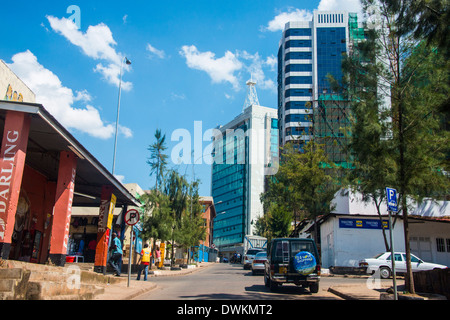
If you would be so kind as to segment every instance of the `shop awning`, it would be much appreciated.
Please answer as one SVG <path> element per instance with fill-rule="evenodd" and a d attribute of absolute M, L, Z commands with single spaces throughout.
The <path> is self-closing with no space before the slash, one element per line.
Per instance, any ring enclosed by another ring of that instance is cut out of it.
<path fill-rule="evenodd" d="M 140 202 L 132 195 L 128 191 L 99 161 L 76 140 L 70 132 L 66 129 L 40 104 L 23 103 L 4 101 L 0 101 L 0 135 L 2 135 L 5 121 L 6 112 L 9 110 L 27 113 L 31 115 L 31 120 L 29 136 L 26 159 L 25 164 L 46 176 L 49 181 L 57 181 L 59 164 L 60 151 L 72 151 L 78 156 L 77 169 L 75 183 L 73 206 L 96 207 L 100 207 L 100 198 L 103 185 L 109 185 L 113 187 L 113 192 L 117 198 L 116 206 L 140 206 Z"/>

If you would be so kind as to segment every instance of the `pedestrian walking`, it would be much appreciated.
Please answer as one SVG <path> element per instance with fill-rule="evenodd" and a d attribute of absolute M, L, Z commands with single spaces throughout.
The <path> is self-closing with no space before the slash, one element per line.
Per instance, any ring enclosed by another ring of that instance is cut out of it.
<path fill-rule="evenodd" d="M 159 246 L 156 246 L 155 255 L 155 264 L 157 268 L 160 268 L 161 253 L 160 248 Z"/>
<path fill-rule="evenodd" d="M 138 263 L 139 264 L 140 262 L 139 270 L 137 275 L 137 279 L 139 282 L 142 271 L 144 271 L 144 281 L 147 281 L 148 271 L 151 255 L 151 251 L 148 245 L 149 244 L 144 244 L 144 248 L 142 249 Z"/>
<path fill-rule="evenodd" d="M 123 252 L 121 243 L 116 233 L 112 233 L 112 240 L 110 249 L 111 251 L 111 256 L 109 262 L 110 265 L 112 266 L 116 273 L 116 276 L 120 276 L 121 273 L 120 262 L 121 261 Z"/>

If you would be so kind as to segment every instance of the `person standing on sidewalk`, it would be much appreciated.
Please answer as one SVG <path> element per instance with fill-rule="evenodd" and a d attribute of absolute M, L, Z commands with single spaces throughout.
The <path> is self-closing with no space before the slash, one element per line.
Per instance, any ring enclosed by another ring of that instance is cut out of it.
<path fill-rule="evenodd" d="M 140 254 L 141 255 L 139 259 L 138 263 L 140 262 L 139 270 L 138 273 L 137 278 L 136 280 L 140 281 L 141 272 L 144 271 L 144 281 L 147 281 L 148 271 L 151 255 L 151 251 L 148 244 L 144 244 L 144 248 L 142 250 Z"/>
<path fill-rule="evenodd" d="M 156 246 L 155 255 L 156 255 L 155 260 L 155 264 L 158 269 L 160 268 L 161 253 L 160 248 L 159 246 Z"/>
<path fill-rule="evenodd" d="M 112 241 L 110 250 L 111 249 L 112 250 L 111 255 L 109 262 L 110 264 L 114 269 L 116 273 L 116 276 L 120 276 L 121 272 L 120 263 L 122 256 L 123 253 L 121 243 L 115 232 L 112 235 Z"/>

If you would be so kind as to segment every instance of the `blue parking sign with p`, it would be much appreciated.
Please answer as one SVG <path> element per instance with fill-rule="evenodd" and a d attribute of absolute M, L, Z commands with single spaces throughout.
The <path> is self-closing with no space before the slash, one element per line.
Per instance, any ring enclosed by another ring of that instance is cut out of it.
<path fill-rule="evenodd" d="M 386 190 L 387 198 L 388 210 L 393 212 L 397 212 L 398 211 L 397 198 L 397 193 L 396 189 L 391 188 L 387 187 Z"/>

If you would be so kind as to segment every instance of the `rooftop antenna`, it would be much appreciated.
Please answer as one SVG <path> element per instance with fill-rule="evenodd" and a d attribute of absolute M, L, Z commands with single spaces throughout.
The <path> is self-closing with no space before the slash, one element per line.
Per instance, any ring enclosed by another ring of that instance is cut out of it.
<path fill-rule="evenodd" d="M 243 111 L 248 107 L 254 105 L 260 105 L 259 102 L 256 90 L 256 83 L 257 82 L 253 81 L 253 78 L 251 74 L 251 79 L 246 82 L 247 87 L 248 86 L 247 90 L 247 94 L 243 109 Z"/>

